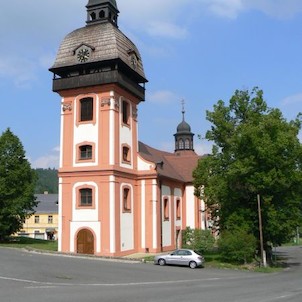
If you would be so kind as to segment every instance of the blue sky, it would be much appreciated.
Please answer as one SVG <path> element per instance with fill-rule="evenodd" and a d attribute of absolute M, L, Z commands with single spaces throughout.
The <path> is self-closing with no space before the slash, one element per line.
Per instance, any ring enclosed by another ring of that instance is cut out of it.
<path fill-rule="evenodd" d="M 119 11 L 119 27 L 138 47 L 142 56 L 145 72 L 149 82 L 146 86 L 146 101 L 139 106 L 139 139 L 145 143 L 162 150 L 174 152 L 174 135 L 177 126 L 181 121 L 181 99 L 185 100 L 186 119 L 195 134 L 195 149 L 198 154 L 209 153 L 212 147 L 206 140 L 196 138 L 199 133 L 203 138 L 210 125 L 206 120 L 206 110 L 211 110 L 220 98 L 227 103 L 236 89 L 251 89 L 256 86 L 263 90 L 265 99 L 269 106 L 281 109 L 286 119 L 291 120 L 302 110 L 302 0 L 155 0 L 151 1 L 133 0 L 117 0 Z M 52 66 L 60 43 L 66 34 L 77 28 L 85 26 L 87 0 L 11 0 L 0 3 L 0 35 L 1 39 L 0 56 L 0 134 L 9 127 L 19 138 L 33 167 L 49 168 L 58 167 L 60 124 L 60 97 L 52 91 L 52 74 L 47 70 Z"/>

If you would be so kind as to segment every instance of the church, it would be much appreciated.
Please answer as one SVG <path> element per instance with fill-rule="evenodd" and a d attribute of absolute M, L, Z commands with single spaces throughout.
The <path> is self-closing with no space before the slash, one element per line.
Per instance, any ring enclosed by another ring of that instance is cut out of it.
<path fill-rule="evenodd" d="M 172 250 L 181 246 L 181 233 L 186 227 L 205 229 L 207 225 L 203 201 L 194 196 L 194 190 L 192 173 L 201 157 L 194 152 L 194 135 L 189 124 L 185 120 L 185 111 L 174 135 L 175 145 L 174 153 L 155 149 L 138 140 L 138 107 L 143 105 L 145 98 L 145 86 L 147 82 L 140 53 L 136 46 L 125 36 L 118 26 L 119 11 L 115 0 L 89 0 L 87 6 L 87 18 L 85 26 L 75 30 L 65 37 L 60 46 L 54 63 L 50 70 L 53 74 L 53 91 L 61 96 L 61 124 L 60 143 L 61 149 L 59 169 L 59 251 L 67 253 L 90 254 L 117 257 L 138 253 L 155 253 Z"/>

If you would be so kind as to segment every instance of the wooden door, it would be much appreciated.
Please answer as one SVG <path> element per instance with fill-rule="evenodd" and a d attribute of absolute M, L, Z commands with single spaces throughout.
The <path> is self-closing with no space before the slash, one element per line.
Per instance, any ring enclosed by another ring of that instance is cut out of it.
<path fill-rule="evenodd" d="M 91 231 L 87 230 L 88 229 L 84 229 L 80 231 L 77 236 L 77 253 L 80 254 L 94 254 L 94 237 Z"/>

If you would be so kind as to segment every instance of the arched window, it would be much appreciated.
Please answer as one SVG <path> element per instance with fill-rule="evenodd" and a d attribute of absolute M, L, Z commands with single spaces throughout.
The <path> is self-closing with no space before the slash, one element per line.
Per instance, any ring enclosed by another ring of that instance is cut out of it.
<path fill-rule="evenodd" d="M 104 18 L 105 17 L 105 13 L 104 10 L 101 10 L 99 13 L 99 18 Z"/>
<path fill-rule="evenodd" d="M 128 146 L 123 146 L 122 149 L 122 158 L 123 162 L 129 163 L 131 162 L 131 158 L 130 149 Z"/>
<path fill-rule="evenodd" d="M 179 142 L 179 149 L 184 149 L 184 143 L 183 139 L 180 139 Z"/>
<path fill-rule="evenodd" d="M 123 212 L 131 212 L 131 192 L 129 187 L 124 187 L 123 190 Z"/>
<path fill-rule="evenodd" d="M 170 213 L 169 206 L 169 200 L 168 198 L 164 198 L 163 203 L 163 208 L 164 214 L 163 212 L 164 216 L 164 221 L 169 221 L 169 211 Z"/>
<path fill-rule="evenodd" d="M 96 15 L 95 12 L 93 12 L 90 14 L 91 20 L 95 20 L 96 19 Z"/>
<path fill-rule="evenodd" d="M 181 219 L 181 203 L 180 199 L 177 199 L 176 202 L 176 219 L 179 220 Z"/>
<path fill-rule="evenodd" d="M 185 148 L 186 150 L 190 149 L 190 141 L 191 140 L 187 139 L 185 141 Z"/>

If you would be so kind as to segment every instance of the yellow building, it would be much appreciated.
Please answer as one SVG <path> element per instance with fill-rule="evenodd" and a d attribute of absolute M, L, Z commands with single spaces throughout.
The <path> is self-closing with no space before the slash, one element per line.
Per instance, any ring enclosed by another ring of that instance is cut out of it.
<path fill-rule="evenodd" d="M 29 237 L 37 239 L 52 240 L 57 240 L 58 222 L 58 194 L 49 194 L 46 192 L 43 194 L 36 194 L 36 199 L 39 203 L 35 209 L 35 213 L 24 222 L 23 228 L 18 234 L 18 236 Z"/>

